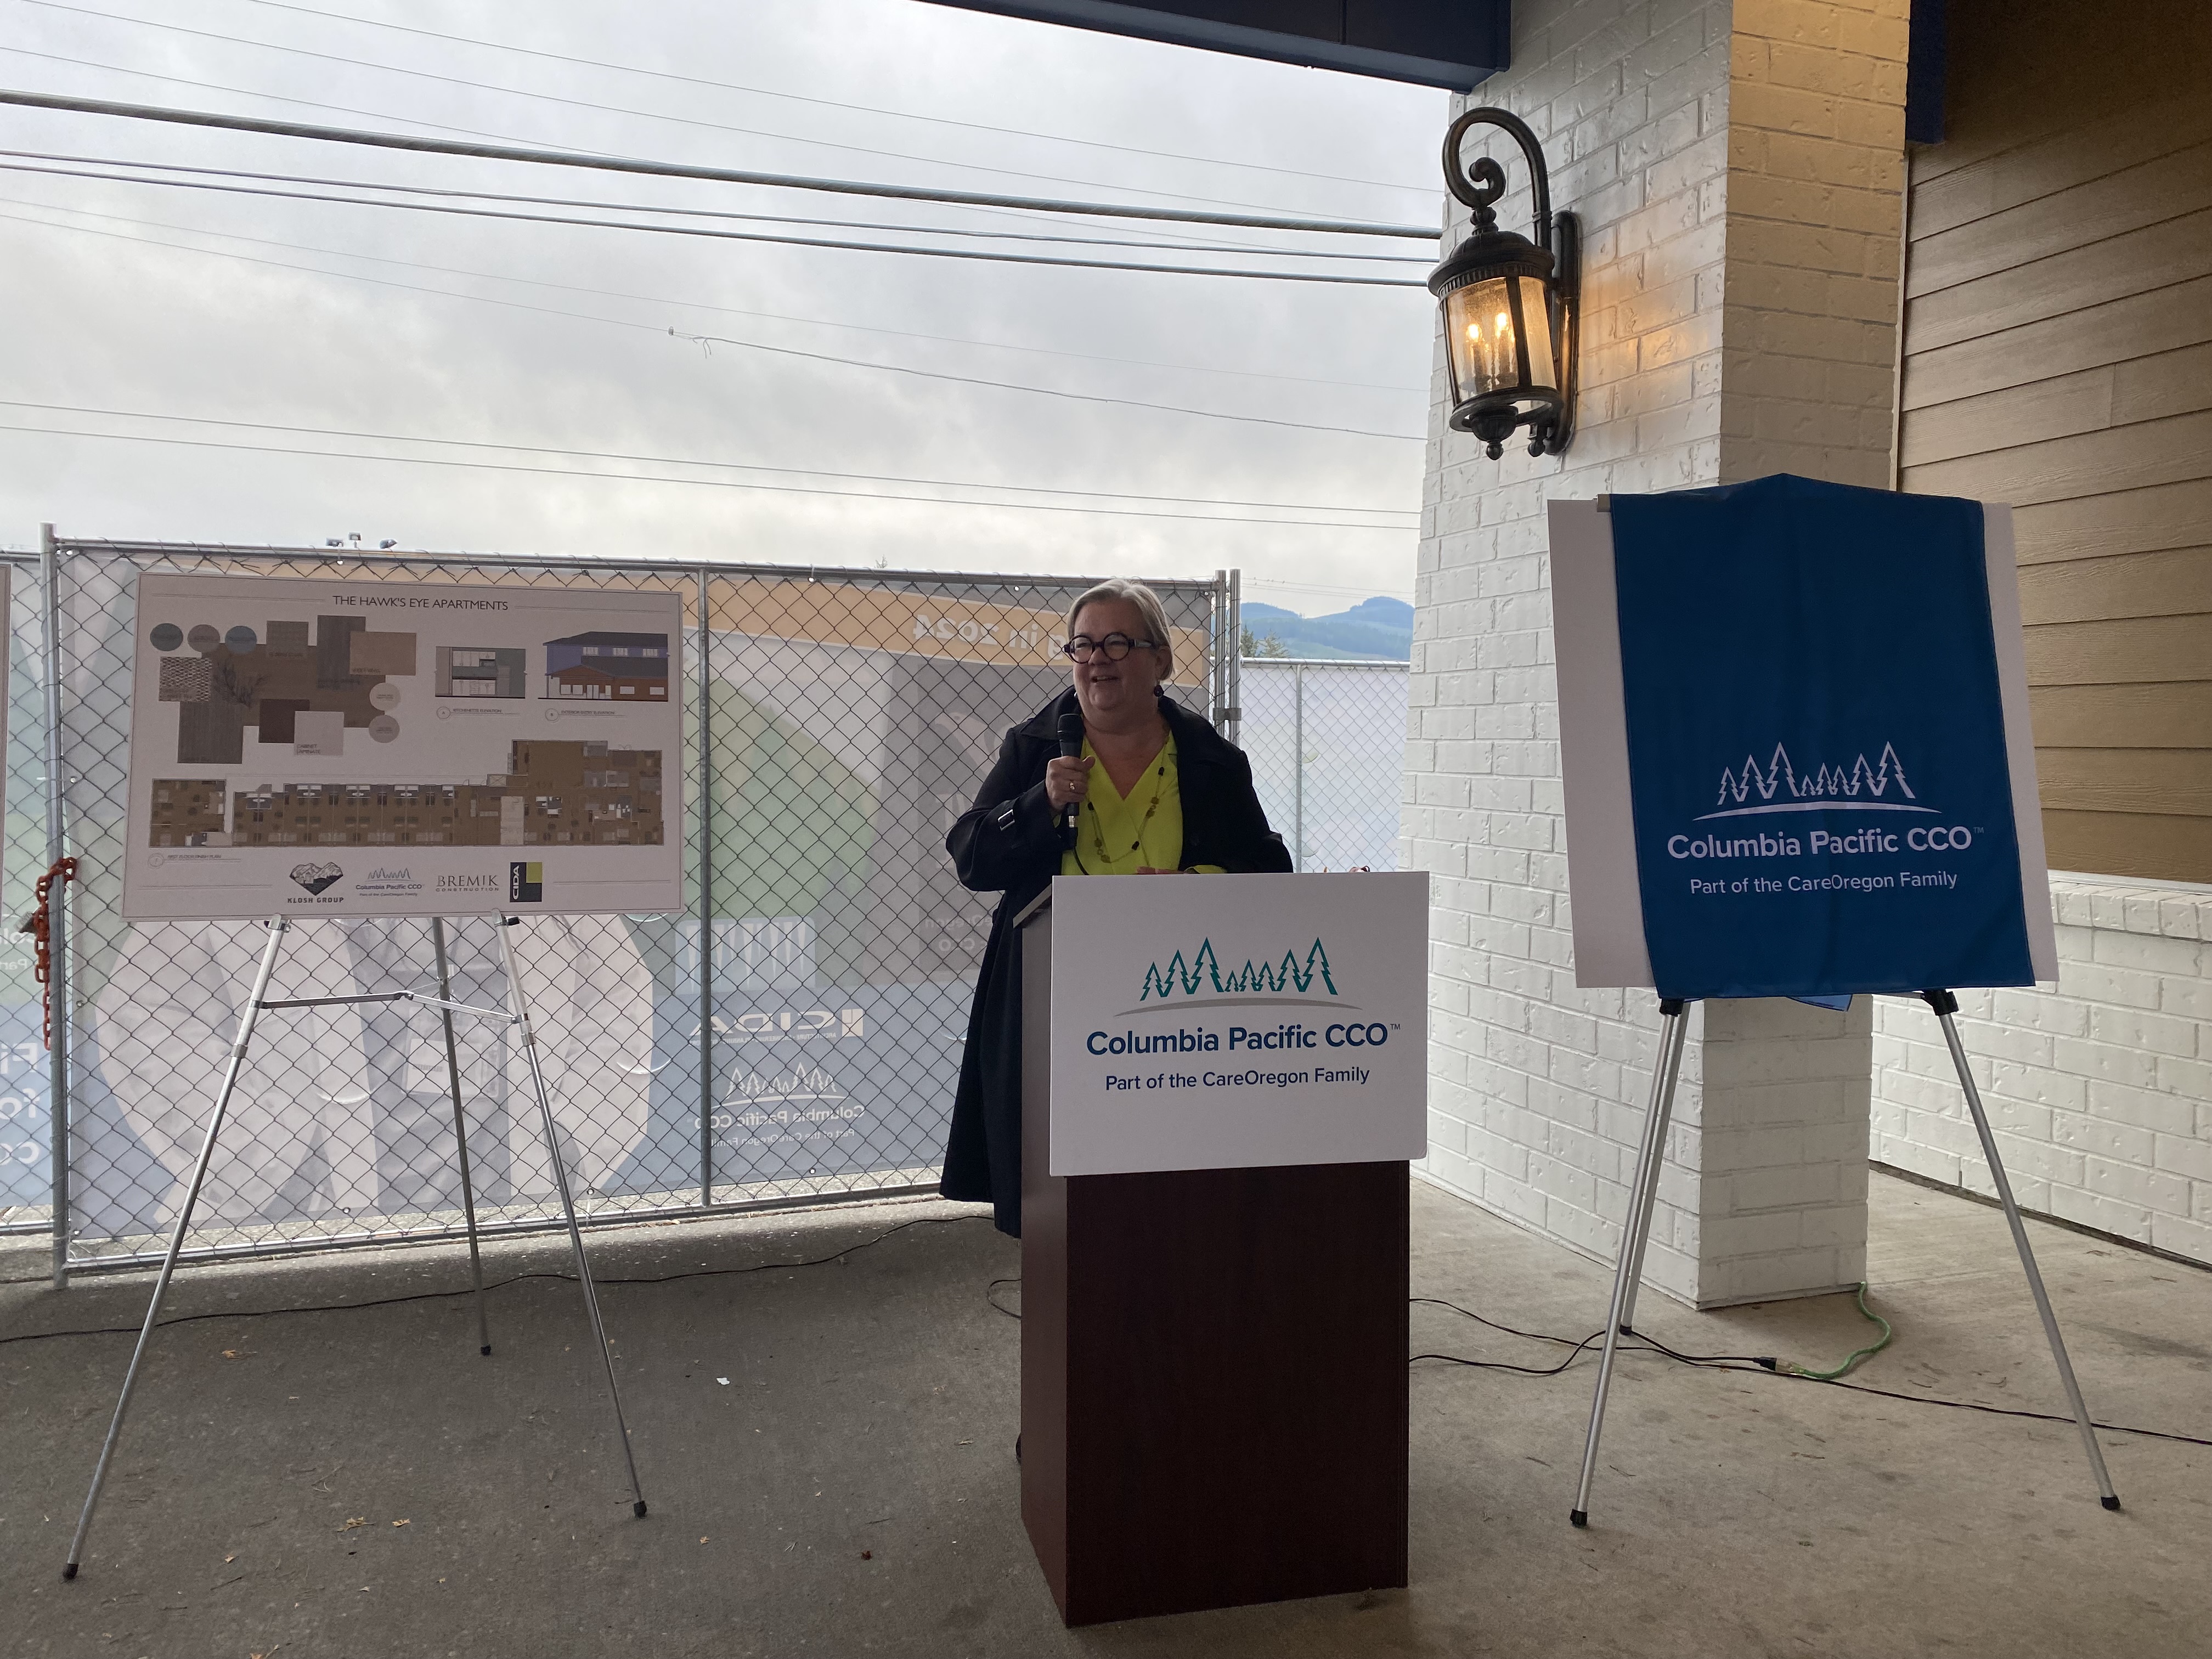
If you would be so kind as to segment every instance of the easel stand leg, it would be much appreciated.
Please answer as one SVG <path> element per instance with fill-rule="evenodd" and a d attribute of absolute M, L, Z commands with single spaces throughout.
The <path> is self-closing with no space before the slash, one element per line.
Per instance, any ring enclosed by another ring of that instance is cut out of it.
<path fill-rule="evenodd" d="M 78 1571 L 85 1541 L 118 1440 L 139 1373 L 206 1177 L 222 1121 L 240 1077 L 288 924 L 280 917 L 270 921 L 264 951 L 194 1167 L 106 1435 L 63 1571 L 64 1580 L 74 1579 Z"/>
<path fill-rule="evenodd" d="M 451 1007 L 441 1007 L 441 1012 L 468 1241 L 479 1328 L 480 1353 L 488 1357 L 491 1353 L 465 1122 L 462 1105 L 454 1027 Z M 450 978 L 442 917 L 431 918 L 431 931 L 441 1002 L 451 1002 Z"/>
<path fill-rule="evenodd" d="M 634 1515 L 641 1517 L 647 1514 L 616 1376 L 586 1255 L 550 1098 L 540 1066 L 512 942 L 512 929 L 519 925 L 520 918 L 499 917 L 502 959 L 508 981 L 511 1009 L 528 1066 L 540 1115 L 547 1151 L 563 1211 L 588 1318 L 603 1365 L 634 1497 Z"/>
<path fill-rule="evenodd" d="M 1628 1330 L 1656 1200 L 1656 1190 L 1686 1032 L 1686 1002 L 1671 998 L 1660 1001 L 1663 1022 L 1660 1051 L 1656 1059 L 1652 1092 L 1623 1232 L 1576 1503 L 1570 1517 L 1574 1527 L 1584 1527 L 1612 1373 L 1620 1334 Z"/>
<path fill-rule="evenodd" d="M 1938 989 L 1921 993 L 1939 1018 L 2000 1201 L 2097 1483 L 2103 1508 L 2117 1511 L 2121 1506 L 2107 1471 L 2090 1417 L 2067 1352 L 2018 1207 L 2004 1170 L 1954 1018 L 1959 1005 L 1953 992 Z"/>

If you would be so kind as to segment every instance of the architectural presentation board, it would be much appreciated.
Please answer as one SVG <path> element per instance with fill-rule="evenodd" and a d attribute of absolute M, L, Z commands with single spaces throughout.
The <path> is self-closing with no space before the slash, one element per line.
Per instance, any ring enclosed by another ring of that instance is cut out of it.
<path fill-rule="evenodd" d="M 1053 886 L 1050 1175 L 1061 1176 L 1414 1159 L 1425 1156 L 1428 875 L 1407 873 L 1191 875 L 1146 878 L 1056 878 Z"/>
<path fill-rule="evenodd" d="M 145 574 L 137 584 L 124 915 L 133 920 L 530 913 L 656 913 L 682 909 L 681 600 L 673 592 L 343 582 L 307 579 Z"/>
<path fill-rule="evenodd" d="M 1717 489 L 1549 505 L 1566 830 L 1577 984 L 1655 986 L 1663 997 L 1808 996 L 2022 984 L 2057 977 L 2008 507 L 1819 483 L 1784 475 Z"/>

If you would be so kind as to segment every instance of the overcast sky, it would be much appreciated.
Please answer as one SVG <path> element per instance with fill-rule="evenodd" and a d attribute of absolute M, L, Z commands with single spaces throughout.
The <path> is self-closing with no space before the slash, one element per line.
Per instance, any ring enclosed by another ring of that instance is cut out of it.
<path fill-rule="evenodd" d="M 1376 592 L 1410 597 L 1434 311 L 1425 291 L 1009 265 L 514 222 L 9 172 L 0 180 L 0 426 L 153 435 L 202 447 L 0 431 L 0 542 L 28 546 L 42 520 L 75 535 L 317 544 L 349 532 L 413 549 L 726 558 L 831 565 L 1194 575 L 1237 564 L 1257 597 L 1314 614 Z M 1436 223 L 1443 93 L 987 16 L 912 0 L 731 0 L 720 4 L 385 0 L 90 0 L 69 7 L 0 0 L 0 85 L 92 97 L 720 166 L 986 191 Z M 1419 277 L 1434 245 L 1036 216 L 388 152 L 0 107 L 0 148 L 270 173 L 892 224 L 1393 253 L 1413 263 L 1353 263 L 1014 243 L 1013 250 Z M 1372 510 L 1357 516 L 1102 499 L 1121 514 L 1031 511 L 787 492 L 795 488 L 971 497 L 978 490 L 816 476 L 825 473 Z M 1282 422 L 1129 408 L 769 352 L 740 343 Z M 775 490 L 529 474 L 496 466 L 671 473 Z M 412 454 L 471 466 L 317 458 L 212 445 Z M 1335 520 L 1272 525 L 1133 515 L 1136 512 Z M 509 451 L 391 442 L 392 436 L 533 447 Z M 727 228 L 834 237 L 839 231 L 721 222 Z M 799 471 L 674 467 L 677 459 Z M 659 459 L 592 461 L 551 449 Z"/>

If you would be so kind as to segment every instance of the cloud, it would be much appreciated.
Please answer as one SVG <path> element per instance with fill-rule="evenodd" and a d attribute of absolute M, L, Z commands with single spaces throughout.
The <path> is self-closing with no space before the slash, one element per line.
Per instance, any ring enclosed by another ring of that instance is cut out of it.
<path fill-rule="evenodd" d="M 1113 397 L 1418 434 L 1425 424 L 1434 318 L 1425 293 L 1004 266 L 494 222 L 0 173 L 0 303 L 13 323 L 3 397 L 32 402 L 845 472 L 1139 494 L 1418 508 L 1423 446 L 1099 405 L 682 341 L 670 329 Z M 858 104 L 1410 186 L 1403 190 L 1175 161 L 819 106 L 427 39 L 242 0 L 136 8 L 143 18 L 351 59 L 336 62 L 8 0 L 10 29 L 0 64 L 13 86 L 363 126 L 462 127 L 546 146 L 1025 194 L 1214 198 L 1285 211 L 1428 222 L 1443 94 L 891 0 L 629 9 L 562 0 L 532 8 L 327 0 L 331 8 L 449 33 Z M 1414 520 L 1383 531 L 1026 512 L 8 434 L 0 447 L 0 538 L 23 545 L 43 520 L 77 535 L 313 544 L 350 532 L 416 547 L 983 569 L 1202 574 L 1230 563 L 1298 609 L 1338 609 L 1335 598 L 1269 583 L 1409 593 Z M 13 109 L 0 112 L 0 145 L 217 167 L 900 223 L 1012 228 L 1006 214 L 425 157 Z M 356 451 L 391 446 L 0 409 L 0 423 Z M 1212 229 L 1089 220 L 1054 234 L 1217 240 Z M 522 90 L 791 136 L 775 139 L 515 95 Z M 447 457 L 537 466 L 614 465 L 450 451 Z M 1087 356 L 993 349 L 909 336 L 949 336 Z M 1302 246 L 1297 237 L 1232 231 L 1218 239 Z M 131 67 L 168 81 L 53 61 L 58 56 Z M 484 84 L 464 87 L 392 72 L 401 67 Z"/>

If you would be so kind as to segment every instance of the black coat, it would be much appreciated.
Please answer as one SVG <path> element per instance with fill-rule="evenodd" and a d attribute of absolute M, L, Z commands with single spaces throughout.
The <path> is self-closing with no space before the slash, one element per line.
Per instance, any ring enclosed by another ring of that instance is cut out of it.
<path fill-rule="evenodd" d="M 1073 688 L 1006 734 L 996 763 L 969 810 L 956 822 L 945 842 L 963 885 L 980 891 L 1001 890 L 974 999 L 940 1188 L 945 1198 L 994 1203 L 999 1230 L 1019 1237 L 1021 1200 L 1021 973 L 1018 938 L 1009 924 L 1060 873 L 1063 848 L 1043 783 L 1048 762 L 1058 755 L 1058 720 L 1077 708 Z M 1181 865 L 1213 864 L 1230 872 L 1289 872 L 1293 865 L 1280 836 L 1271 831 L 1253 787 L 1249 760 L 1203 720 L 1164 697 L 1159 706 L 1174 738 L 1184 834 Z"/>

